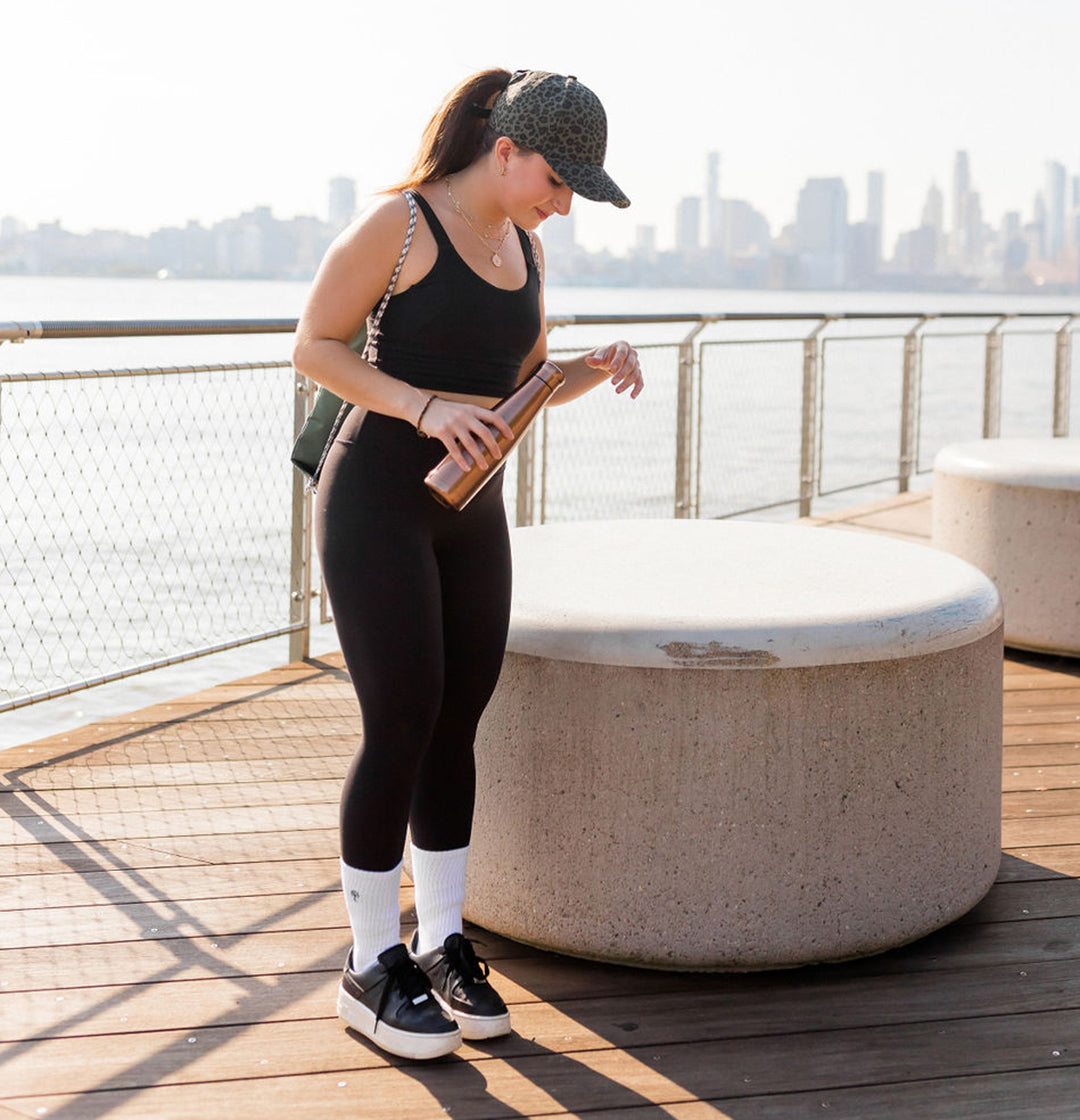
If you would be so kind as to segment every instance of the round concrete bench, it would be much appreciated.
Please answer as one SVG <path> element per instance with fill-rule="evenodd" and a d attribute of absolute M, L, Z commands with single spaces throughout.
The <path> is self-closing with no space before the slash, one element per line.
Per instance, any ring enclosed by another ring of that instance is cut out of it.
<path fill-rule="evenodd" d="M 1005 644 L 1032 650 L 1080 655 L 1080 439 L 1045 438 L 980 440 L 946 447 L 935 458 L 933 494 L 933 544 L 969 561 L 987 574 L 997 585 L 1005 606 Z"/>
<path fill-rule="evenodd" d="M 733 522 L 639 521 L 548 525 L 514 530 L 515 588 L 509 647 L 500 681 L 477 735 L 478 795 L 465 914 L 470 920 L 521 942 L 593 959 L 663 968 L 755 969 L 851 958 L 899 946 L 951 921 L 980 899 L 994 879 L 1000 858 L 1001 602 L 991 582 L 968 563 L 924 546 L 836 530 Z"/>

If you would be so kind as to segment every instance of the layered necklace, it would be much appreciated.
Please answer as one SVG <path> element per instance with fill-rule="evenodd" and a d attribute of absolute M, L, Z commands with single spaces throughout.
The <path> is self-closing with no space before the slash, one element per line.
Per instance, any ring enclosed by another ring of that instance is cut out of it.
<path fill-rule="evenodd" d="M 445 181 L 449 199 L 455 211 L 464 221 L 470 229 L 491 253 L 491 262 L 494 267 L 501 267 L 503 263 L 500 253 L 512 227 L 509 218 L 505 218 L 502 223 L 496 225 L 493 233 L 490 225 L 486 226 L 489 232 L 481 233 L 473 219 L 456 198 L 451 188 L 450 179 L 448 176 Z M 492 249 L 491 242 L 497 240 L 496 247 Z M 501 224 L 502 230 L 500 237 L 498 230 Z"/>

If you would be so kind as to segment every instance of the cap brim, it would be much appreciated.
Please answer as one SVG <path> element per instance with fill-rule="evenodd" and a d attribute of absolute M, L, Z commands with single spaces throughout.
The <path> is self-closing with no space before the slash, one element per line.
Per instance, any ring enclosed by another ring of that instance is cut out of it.
<path fill-rule="evenodd" d="M 567 162 L 557 162 L 549 160 L 551 167 L 575 193 L 590 201 L 609 202 L 619 208 L 630 207 L 630 200 L 615 183 L 603 168 L 592 164 L 579 164 Z"/>

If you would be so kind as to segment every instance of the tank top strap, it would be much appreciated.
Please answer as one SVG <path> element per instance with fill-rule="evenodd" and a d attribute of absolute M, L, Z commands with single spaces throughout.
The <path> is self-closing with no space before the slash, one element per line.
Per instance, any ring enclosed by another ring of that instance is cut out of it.
<path fill-rule="evenodd" d="M 411 192 L 422 210 L 428 225 L 438 245 L 453 250 L 453 246 L 444 228 L 430 205 L 418 191 Z"/>
<path fill-rule="evenodd" d="M 527 274 L 535 272 L 539 278 L 539 272 L 536 253 L 532 240 L 532 236 L 525 230 L 515 225 L 515 229 L 523 251 L 527 270 Z"/>

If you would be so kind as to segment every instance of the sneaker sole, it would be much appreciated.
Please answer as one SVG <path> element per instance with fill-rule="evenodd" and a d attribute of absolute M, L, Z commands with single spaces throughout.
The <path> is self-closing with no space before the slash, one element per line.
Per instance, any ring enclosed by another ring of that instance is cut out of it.
<path fill-rule="evenodd" d="M 509 1013 L 496 1017 L 484 1017 L 470 1016 L 460 1013 L 453 1016 L 458 1024 L 463 1039 L 472 1040 L 478 1040 L 491 1038 L 509 1034 L 511 1030 Z"/>
<path fill-rule="evenodd" d="M 434 992 L 435 997 L 444 1010 L 458 1023 L 463 1040 L 480 1040 L 509 1034 L 511 1030 L 509 1012 L 498 1016 L 478 1016 L 454 1011 L 438 992 Z"/>
<path fill-rule="evenodd" d="M 462 1044 L 463 1032 L 459 1029 L 431 1034 L 405 1031 L 393 1027 L 381 1020 L 376 1027 L 374 1012 L 339 988 L 337 1004 L 337 1015 L 347 1024 L 384 1051 L 403 1058 L 425 1060 L 444 1056 L 454 1051 Z"/>

